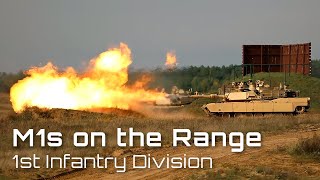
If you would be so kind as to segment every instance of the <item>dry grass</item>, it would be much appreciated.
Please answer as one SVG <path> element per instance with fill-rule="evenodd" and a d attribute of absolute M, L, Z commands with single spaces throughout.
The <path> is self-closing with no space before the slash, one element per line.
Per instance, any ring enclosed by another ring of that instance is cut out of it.
<path fill-rule="evenodd" d="M 265 179 L 269 180 L 278 179 L 288 179 L 292 180 L 303 179 L 307 179 L 307 177 L 301 176 L 296 175 L 295 172 L 274 170 L 268 167 L 264 167 L 260 166 L 256 167 L 256 171 L 250 168 L 239 167 L 235 166 L 235 167 L 228 168 L 230 167 L 217 167 L 215 168 L 217 169 L 208 171 L 204 174 L 194 174 L 189 178 L 192 180 L 219 180 L 240 179 L 257 179 L 257 180 L 261 179 L 265 180 Z"/>
<path fill-rule="evenodd" d="M 298 143 L 291 149 L 291 153 L 294 155 L 296 155 L 305 158 L 318 160 L 319 162 L 320 158 L 320 135 L 316 134 L 313 134 L 315 135 L 311 138 L 306 138 L 300 139 Z"/>
<path fill-rule="evenodd" d="M 10 99 L 9 96 L 9 94 L 4 93 L 0 93 L 0 118 L 5 117 L 8 113 L 12 113 L 13 111 L 12 106 L 11 108 L 11 103 L 9 99 Z"/>
<path fill-rule="evenodd" d="M 5 174 L 14 175 L 14 161 L 10 159 L 16 154 L 30 156 L 35 153 L 40 156 L 47 154 L 54 156 L 60 156 L 66 153 L 70 153 L 74 156 L 92 156 L 98 153 L 110 155 L 117 148 L 116 143 L 116 129 L 120 127 L 127 132 L 129 127 L 133 127 L 135 131 L 149 132 L 154 131 L 161 132 L 163 145 L 171 145 L 172 128 L 187 128 L 194 132 L 199 131 L 209 132 L 216 131 L 228 132 L 235 131 L 246 132 L 250 131 L 269 132 L 280 132 L 289 129 L 294 129 L 309 124 L 319 124 L 319 119 L 315 115 L 291 116 L 283 116 L 271 115 L 267 117 L 257 117 L 235 118 L 226 119 L 218 118 L 199 117 L 185 113 L 171 113 L 164 110 L 156 110 L 156 117 L 152 117 L 129 111 L 118 110 L 107 113 L 96 113 L 79 111 L 55 109 L 49 111 L 45 111 L 37 109 L 30 109 L 20 114 L 13 114 L 1 119 L 1 126 L 0 131 L 2 136 L 0 158 L 0 168 Z M 25 132 L 32 127 L 36 132 L 43 128 L 48 132 L 57 131 L 62 132 L 63 136 L 63 146 L 59 148 L 40 147 L 39 137 L 35 139 L 35 148 L 28 147 L 26 143 L 20 144 L 18 148 L 12 148 L 12 132 L 14 128 L 18 128 L 21 132 Z M 83 131 L 88 132 L 99 131 L 107 133 L 107 147 L 97 147 L 75 148 L 73 146 L 72 137 L 75 131 Z M 25 170 L 34 174 L 33 170 Z"/>
<path fill-rule="evenodd" d="M 13 157 L 16 153 L 22 156 L 29 156 L 36 154 L 42 157 L 47 154 L 54 156 L 60 156 L 68 152 L 73 156 L 93 156 L 98 153 L 106 155 L 110 155 L 118 148 L 116 144 L 116 129 L 121 128 L 126 131 L 131 127 L 136 131 L 149 132 L 156 131 L 162 133 L 162 145 L 171 145 L 172 128 L 189 128 L 192 132 L 199 131 L 209 132 L 216 131 L 228 132 L 235 131 L 245 132 L 252 131 L 275 133 L 290 130 L 298 129 L 302 126 L 320 126 L 320 122 L 317 114 L 304 114 L 300 116 L 293 116 L 271 115 L 263 117 L 222 118 L 210 118 L 199 112 L 201 103 L 179 108 L 155 108 L 148 106 L 137 107 L 136 111 L 130 111 L 115 109 L 97 109 L 95 113 L 91 112 L 57 109 L 49 110 L 42 110 L 35 108 L 29 109 L 20 114 L 13 113 L 11 109 L 6 111 L 0 117 L 1 127 L 0 125 L 1 140 L 0 145 L 1 149 L 0 156 L 0 174 L 4 174 L 12 177 L 30 177 L 34 178 L 47 177 L 60 173 L 61 170 L 51 170 L 41 169 L 40 171 L 31 169 L 29 170 L 15 171 Z M 35 147 L 31 148 L 27 146 L 27 143 L 21 143 L 18 148 L 12 148 L 12 133 L 14 128 L 19 129 L 22 133 L 32 128 L 36 132 L 41 129 L 45 129 L 47 132 L 60 131 L 63 135 L 63 146 L 58 148 L 40 147 L 40 142 L 39 138 L 35 138 Z M 72 140 L 74 132 L 83 131 L 88 132 L 99 131 L 107 133 L 107 147 L 100 147 L 98 143 L 97 147 L 74 148 Z M 8 105 L 8 96 L 1 100 L 2 104 Z"/>

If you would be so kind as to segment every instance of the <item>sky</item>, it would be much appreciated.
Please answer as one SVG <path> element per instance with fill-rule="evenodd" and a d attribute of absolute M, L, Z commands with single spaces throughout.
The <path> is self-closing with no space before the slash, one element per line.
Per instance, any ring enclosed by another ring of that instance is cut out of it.
<path fill-rule="evenodd" d="M 267 1 L 257 0 L 227 0 L 223 1 L 203 0 L 196 1 L 192 0 L 177 1 L 167 0 L 126 0 L 10 0 L 0 0 L 0 72 L 16 72 L 20 70 L 25 70 L 32 66 L 41 66 L 51 61 L 60 68 L 72 66 L 79 70 L 84 67 L 88 61 L 107 49 L 118 46 L 120 42 L 126 42 L 132 51 L 133 63 L 133 68 L 150 68 L 161 67 L 165 64 L 166 52 L 175 50 L 178 60 L 178 66 L 201 65 L 218 66 L 234 64 L 241 64 L 242 58 L 242 44 L 283 44 L 312 42 L 312 59 L 320 59 L 320 16 L 319 12 L 320 0 L 284 0 L 280 1 L 274 0 Z"/>

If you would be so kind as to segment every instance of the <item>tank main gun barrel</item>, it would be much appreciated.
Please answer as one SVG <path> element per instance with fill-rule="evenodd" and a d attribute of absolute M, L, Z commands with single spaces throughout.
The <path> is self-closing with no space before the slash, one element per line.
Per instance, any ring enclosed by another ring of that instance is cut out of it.
<path fill-rule="evenodd" d="M 195 98 L 224 98 L 225 96 L 225 95 L 211 94 L 203 94 L 199 95 L 191 95 L 188 97 Z"/>

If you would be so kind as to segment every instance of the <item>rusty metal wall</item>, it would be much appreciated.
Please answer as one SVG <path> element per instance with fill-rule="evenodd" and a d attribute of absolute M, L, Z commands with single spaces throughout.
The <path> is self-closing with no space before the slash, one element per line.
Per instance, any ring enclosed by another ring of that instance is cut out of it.
<path fill-rule="evenodd" d="M 305 43 L 305 44 L 285 45 L 281 46 L 282 62 L 287 65 L 282 67 L 282 71 L 289 72 L 295 72 L 299 73 L 306 74 L 306 75 L 311 73 L 311 43 Z"/>
<path fill-rule="evenodd" d="M 260 72 L 276 72 L 301 73 L 307 75 L 311 74 L 311 43 L 306 43 L 302 44 L 277 45 L 243 45 L 243 51 L 242 71 L 243 75 Z"/>

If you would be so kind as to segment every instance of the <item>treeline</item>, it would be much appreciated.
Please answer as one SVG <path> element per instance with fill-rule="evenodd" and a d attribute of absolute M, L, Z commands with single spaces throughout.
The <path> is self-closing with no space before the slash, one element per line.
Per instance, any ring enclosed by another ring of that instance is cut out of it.
<path fill-rule="evenodd" d="M 320 78 L 320 59 L 316 59 L 318 60 L 313 60 L 312 62 L 312 66 L 311 73 L 313 77 L 316 77 Z"/>
<path fill-rule="evenodd" d="M 157 89 L 165 88 L 166 92 L 171 92 L 171 88 L 176 85 L 178 88 L 186 90 L 191 89 L 194 91 L 205 92 L 216 92 L 226 80 L 232 80 L 241 77 L 241 67 L 232 65 L 229 66 L 224 66 L 220 67 L 214 66 L 203 66 L 197 67 L 195 66 L 183 67 L 175 69 L 163 69 L 159 68 L 154 70 L 148 71 L 138 71 L 130 73 L 130 81 L 133 82 L 140 77 L 145 74 L 146 74 L 152 77 L 152 81 L 148 84 L 149 88 L 159 88 Z"/>
<path fill-rule="evenodd" d="M 129 73 L 129 80 L 128 84 L 132 84 L 138 79 L 142 76 L 146 74 L 152 78 L 151 82 L 146 86 L 153 89 L 158 88 L 160 91 L 163 87 L 167 92 L 171 92 L 172 87 L 176 86 L 179 88 L 187 90 L 192 88 L 193 91 L 206 92 L 216 92 L 225 80 L 231 80 L 235 78 L 241 77 L 241 67 L 232 65 L 228 66 L 224 66 L 220 67 L 214 66 L 202 66 L 198 67 L 194 66 L 184 67 L 173 69 L 163 69 L 159 68 L 151 70 L 144 70 L 134 71 Z M 25 76 L 22 72 L 16 74 L 8 73 L 0 73 L 0 92 L 9 92 L 12 85 Z"/>
<path fill-rule="evenodd" d="M 203 66 L 197 67 L 195 66 L 183 67 L 172 70 L 163 69 L 159 68 L 154 70 L 148 71 L 140 71 L 132 72 L 129 77 L 131 82 L 133 82 L 140 77 L 145 73 L 152 77 L 152 81 L 149 85 L 150 88 L 165 88 L 166 92 L 170 92 L 173 86 L 186 90 L 192 88 L 193 91 L 204 92 L 209 92 L 213 93 L 217 92 L 220 87 L 227 81 L 232 81 L 235 79 L 239 79 L 239 77 L 242 77 L 242 70 L 241 66 L 237 65 L 230 65 L 221 67 L 215 66 Z M 320 60 L 312 60 L 312 70 L 311 76 L 320 78 Z"/>
<path fill-rule="evenodd" d="M 17 81 L 18 83 L 18 80 L 22 79 L 26 76 L 22 73 L 24 72 L 12 73 L 10 73 L 0 72 L 0 92 L 9 92 L 12 85 L 16 83 Z"/>
<path fill-rule="evenodd" d="M 192 88 L 193 91 L 206 92 L 217 92 L 224 82 L 228 81 L 232 81 L 233 79 L 237 79 L 242 76 L 242 71 L 241 66 L 233 65 L 219 67 L 217 66 L 198 66 L 181 67 L 174 69 L 165 69 L 159 68 L 151 70 L 142 70 L 130 71 L 129 76 L 129 80 L 128 85 L 133 83 L 142 76 L 146 74 L 152 77 L 152 81 L 147 86 L 152 89 L 157 88 L 160 90 L 165 87 L 166 92 L 171 92 L 171 87 L 176 86 L 179 88 L 187 90 Z M 16 73 L 0 73 L 0 92 L 9 92 L 12 85 L 25 76 L 22 72 Z M 320 60 L 312 60 L 312 76 L 320 78 Z"/>

